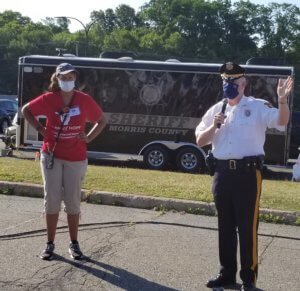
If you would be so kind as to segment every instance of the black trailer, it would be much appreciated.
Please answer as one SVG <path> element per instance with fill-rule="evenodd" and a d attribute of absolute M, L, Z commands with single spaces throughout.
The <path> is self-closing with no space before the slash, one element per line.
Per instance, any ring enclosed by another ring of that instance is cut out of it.
<path fill-rule="evenodd" d="M 108 119 L 108 124 L 99 139 L 95 139 L 88 147 L 89 157 L 98 158 L 116 153 L 142 157 L 148 167 L 154 169 L 162 169 L 172 162 L 180 170 L 188 172 L 198 172 L 205 168 L 204 159 L 207 149 L 199 148 L 195 143 L 194 131 L 205 111 L 222 98 L 222 81 L 218 72 L 220 64 L 198 63 L 183 63 L 176 60 L 158 61 L 152 61 L 134 60 L 128 57 L 116 59 L 71 57 L 37 56 L 24 56 L 19 59 L 19 79 L 18 98 L 20 107 L 29 101 L 47 90 L 51 75 L 59 63 L 68 62 L 74 65 L 79 72 L 77 88 L 91 95 L 101 105 Z M 245 94 L 270 101 L 273 106 L 277 106 L 277 95 L 276 91 L 278 78 L 286 78 L 294 73 L 292 67 L 244 65 L 249 79 Z M 265 145 L 266 157 L 266 162 L 272 164 L 286 165 L 289 155 L 290 125 L 284 133 L 274 130 L 268 131 Z M 17 133 L 17 148 L 39 148 L 41 144 L 41 137 L 24 119 L 20 117 Z M 292 110 L 292 95 L 289 101 Z M 45 117 L 40 117 L 42 122 Z"/>

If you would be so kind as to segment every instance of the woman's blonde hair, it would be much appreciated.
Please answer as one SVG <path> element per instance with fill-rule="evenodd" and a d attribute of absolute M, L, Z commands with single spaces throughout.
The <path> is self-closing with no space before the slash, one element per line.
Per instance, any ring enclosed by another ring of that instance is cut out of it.
<path fill-rule="evenodd" d="M 53 73 L 51 77 L 51 82 L 48 88 L 48 92 L 49 91 L 53 92 L 60 91 L 60 88 L 58 83 L 57 74 L 55 73 Z"/>

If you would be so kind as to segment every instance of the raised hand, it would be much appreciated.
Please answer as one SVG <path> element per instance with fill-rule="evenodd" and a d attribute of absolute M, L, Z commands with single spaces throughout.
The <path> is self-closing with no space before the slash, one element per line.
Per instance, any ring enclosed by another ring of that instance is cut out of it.
<path fill-rule="evenodd" d="M 278 98 L 278 103 L 282 104 L 287 103 L 288 98 L 291 92 L 293 86 L 293 82 L 294 82 L 292 77 L 288 77 L 287 79 L 279 79 L 277 90 Z"/>

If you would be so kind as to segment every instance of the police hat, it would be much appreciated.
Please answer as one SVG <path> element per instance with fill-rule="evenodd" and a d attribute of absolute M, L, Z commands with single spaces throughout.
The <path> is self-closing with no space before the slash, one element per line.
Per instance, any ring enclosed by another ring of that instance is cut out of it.
<path fill-rule="evenodd" d="M 56 69 L 56 75 L 62 75 L 70 73 L 70 72 L 74 72 L 78 73 L 77 71 L 71 64 L 67 63 L 62 63 L 58 65 Z"/>
<path fill-rule="evenodd" d="M 223 79 L 230 79 L 232 80 L 237 79 L 245 75 L 245 69 L 240 66 L 237 64 L 231 62 L 227 62 L 221 66 L 219 70 L 221 75 Z"/>

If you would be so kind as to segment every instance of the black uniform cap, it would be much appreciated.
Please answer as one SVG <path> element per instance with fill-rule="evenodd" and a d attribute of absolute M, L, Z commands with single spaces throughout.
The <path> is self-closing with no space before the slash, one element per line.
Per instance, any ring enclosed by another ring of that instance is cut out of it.
<path fill-rule="evenodd" d="M 237 64 L 231 62 L 227 62 L 220 67 L 219 71 L 223 79 L 236 79 L 241 77 L 245 75 L 245 69 L 240 66 Z"/>

